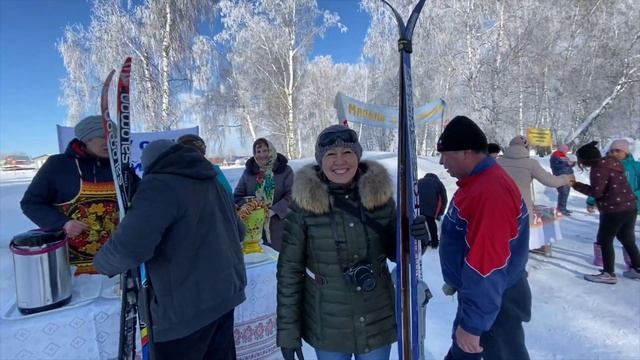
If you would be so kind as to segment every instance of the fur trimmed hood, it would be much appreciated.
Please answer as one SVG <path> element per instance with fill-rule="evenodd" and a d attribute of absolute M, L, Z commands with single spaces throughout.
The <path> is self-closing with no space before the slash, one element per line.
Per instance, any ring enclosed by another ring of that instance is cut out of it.
<path fill-rule="evenodd" d="M 296 204 L 302 209 L 315 214 L 327 214 L 330 210 L 329 184 L 321 179 L 321 171 L 318 165 L 313 164 L 309 164 L 300 169 L 295 175 L 292 191 L 292 197 Z M 391 199 L 393 194 L 391 177 L 386 169 L 380 164 L 374 161 L 367 160 L 359 162 L 359 176 L 357 180 L 358 191 L 362 203 L 366 210 L 371 210 L 383 206 Z"/>

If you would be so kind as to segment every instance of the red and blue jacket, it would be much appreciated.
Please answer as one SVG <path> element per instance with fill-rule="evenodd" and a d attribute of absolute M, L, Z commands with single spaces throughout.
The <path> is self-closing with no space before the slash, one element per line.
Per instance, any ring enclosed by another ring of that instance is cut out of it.
<path fill-rule="evenodd" d="M 459 308 L 454 325 L 460 325 L 465 331 L 478 336 L 491 328 L 501 307 L 503 292 L 523 278 L 528 257 L 529 226 L 527 209 L 517 185 L 497 163 L 494 158 L 488 157 L 476 166 L 469 176 L 457 182 L 459 188 L 452 199 L 442 225 L 442 238 L 440 248 L 440 255 L 443 277 L 446 283 L 458 291 Z"/>

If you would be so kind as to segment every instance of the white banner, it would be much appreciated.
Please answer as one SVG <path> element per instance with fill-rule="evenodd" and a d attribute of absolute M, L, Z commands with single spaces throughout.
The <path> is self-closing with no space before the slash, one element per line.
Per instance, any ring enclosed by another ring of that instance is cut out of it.
<path fill-rule="evenodd" d="M 398 115 L 399 111 L 397 108 L 366 103 L 347 96 L 338 91 L 335 98 L 334 106 L 337 111 L 339 122 L 360 123 L 369 126 L 385 128 L 398 128 Z M 423 125 L 430 121 L 441 120 L 444 114 L 445 101 L 439 98 L 437 101 L 431 102 L 419 107 L 414 108 L 415 126 Z"/>
<path fill-rule="evenodd" d="M 143 148 L 150 142 L 161 139 L 166 139 L 174 141 L 184 134 L 193 134 L 198 135 L 199 131 L 199 126 L 194 127 L 174 130 L 154 132 L 137 132 L 131 133 L 131 140 L 132 144 L 131 151 L 131 159 L 133 167 L 140 176 L 141 173 L 140 156 Z M 74 127 L 71 127 L 56 125 L 57 129 L 59 149 L 60 153 L 64 152 L 69 142 L 75 138 Z"/>

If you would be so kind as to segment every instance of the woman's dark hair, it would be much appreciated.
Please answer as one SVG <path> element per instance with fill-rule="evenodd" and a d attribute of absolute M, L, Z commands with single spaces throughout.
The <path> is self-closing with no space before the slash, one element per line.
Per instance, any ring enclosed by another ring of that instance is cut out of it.
<path fill-rule="evenodd" d="M 252 147 L 253 151 L 254 156 L 255 155 L 257 146 L 259 145 L 263 145 L 269 148 L 269 144 L 267 140 L 264 138 L 259 138 L 255 140 Z"/>
<path fill-rule="evenodd" d="M 585 167 L 590 167 L 598 161 L 602 157 L 600 152 L 596 145 L 599 143 L 596 141 L 592 141 L 580 147 L 576 152 L 578 162 L 578 166 L 582 169 Z"/>
<path fill-rule="evenodd" d="M 599 160 L 599 158 L 597 159 L 578 159 L 577 164 L 578 162 L 578 167 L 582 170 L 583 170 L 587 167 L 591 167 L 596 164 Z"/>

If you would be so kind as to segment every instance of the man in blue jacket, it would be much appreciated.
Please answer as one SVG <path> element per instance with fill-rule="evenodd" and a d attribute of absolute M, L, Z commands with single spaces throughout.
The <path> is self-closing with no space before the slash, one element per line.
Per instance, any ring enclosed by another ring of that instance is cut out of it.
<path fill-rule="evenodd" d="M 151 316 L 157 359 L 236 359 L 233 331 L 234 308 L 245 300 L 246 276 L 241 245 L 244 229 L 228 193 L 216 178 L 216 174 L 210 163 L 196 150 L 165 140 L 151 142 L 143 151 L 141 158 L 144 174 L 133 197 L 131 207 L 107 243 L 95 256 L 94 265 L 99 272 L 111 276 L 135 267 L 144 262 L 152 289 Z"/>
<path fill-rule="evenodd" d="M 441 155 L 440 162 L 452 177 L 458 178 L 458 189 L 454 195 L 443 221 L 440 254 L 443 277 L 447 288 L 458 293 L 458 309 L 453 325 L 452 345 L 445 359 L 512 359 L 527 360 L 529 356 L 526 348 L 522 323 L 530 320 L 531 306 L 531 295 L 525 272 L 528 255 L 529 226 L 527 209 L 516 184 L 495 160 L 487 155 L 487 142 L 485 134 L 471 119 L 458 115 L 446 126 L 438 141 L 437 148 Z"/>

